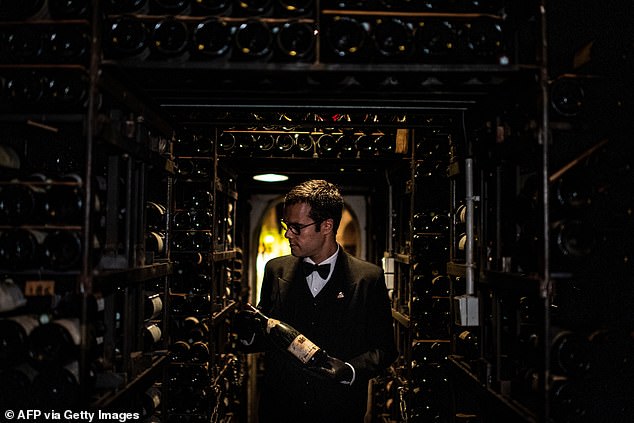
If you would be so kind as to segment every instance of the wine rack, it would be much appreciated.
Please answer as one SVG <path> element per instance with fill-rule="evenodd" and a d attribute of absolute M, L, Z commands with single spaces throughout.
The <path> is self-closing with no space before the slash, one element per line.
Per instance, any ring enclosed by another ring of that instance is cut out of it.
<path fill-rule="evenodd" d="M 244 360 L 235 350 L 230 330 L 232 317 L 240 300 L 242 261 L 240 249 L 236 245 L 235 223 L 237 198 L 235 183 L 229 171 L 218 166 L 216 159 L 216 133 L 195 131 L 184 135 L 175 142 L 174 149 L 177 172 L 174 187 L 174 209 L 171 244 L 175 273 L 170 289 L 171 319 L 169 350 L 170 362 L 164 378 L 165 382 L 166 419 L 173 422 L 182 419 L 208 421 L 223 421 L 238 417 L 242 411 L 236 406 L 242 401 L 244 377 Z"/>
<path fill-rule="evenodd" d="M 0 9 L 0 33 L 4 43 L 0 73 L 3 86 L 1 99 L 3 148 L 10 160 L 3 161 L 0 181 L 2 250 L 2 276 L 17 293 L 12 304 L 2 309 L 3 337 L 10 336 L 1 353 L 8 356 L 2 371 L 12 381 L 6 385 L 1 405 L 8 409 L 22 404 L 25 408 L 86 408 L 139 410 L 130 398 L 138 399 L 157 379 L 162 362 L 165 292 L 171 270 L 169 251 L 158 247 L 168 230 L 167 219 L 150 220 L 146 211 L 146 197 L 166 205 L 173 165 L 164 148 L 170 144 L 173 130 L 158 108 L 142 101 L 123 84 L 109 84 L 100 71 L 100 41 L 89 5 L 38 1 L 25 3 L 16 8 L 4 4 Z M 161 188 L 151 192 L 146 188 L 146 177 L 161 181 Z M 154 246 L 145 242 L 150 224 L 156 236 Z"/>
<path fill-rule="evenodd" d="M 632 226 L 618 210 L 632 200 L 629 194 L 621 193 L 611 196 L 602 176 L 616 171 L 620 176 L 613 179 L 617 186 L 631 180 L 631 174 L 614 155 L 615 151 L 623 152 L 622 160 L 632 160 L 623 148 L 618 133 L 629 132 L 630 125 L 622 120 L 624 109 L 617 105 L 624 99 L 615 87 L 629 84 L 622 74 L 601 68 L 555 71 L 544 62 L 538 90 L 519 90 L 511 96 L 501 98 L 499 104 L 469 123 L 469 139 L 453 148 L 451 165 L 453 225 L 451 262 L 447 263 L 454 293 L 468 292 L 477 308 L 476 327 L 462 323 L 470 320 L 469 301 L 453 299 L 456 329 L 449 369 L 458 382 L 465 386 L 455 394 L 456 410 L 484 421 L 508 420 L 529 422 L 626 421 L 634 414 L 624 398 L 632 392 L 609 388 L 618 385 L 616 374 L 631 374 L 631 365 L 619 358 L 632 345 L 631 322 L 620 307 L 607 317 L 602 311 L 607 303 L 617 304 L 612 291 L 631 297 L 631 290 L 623 287 L 618 276 L 629 273 L 614 227 L 627 237 Z M 602 363 L 605 345 L 594 336 L 619 344 L 610 371 Z M 587 224 L 607 202 L 615 206 L 606 213 L 613 224 Z M 605 293 L 599 286 L 606 275 L 616 285 Z M 609 156 L 610 172 L 600 164 Z M 538 101 L 531 106 L 515 107 L 529 104 L 537 92 Z M 599 191 L 606 194 L 598 203 L 595 196 Z M 463 230 L 467 234 L 462 252 Z"/>
<path fill-rule="evenodd" d="M 456 135 L 457 114 L 436 115 L 429 125 L 413 128 L 410 141 L 410 166 L 393 171 L 391 177 L 394 187 L 391 240 L 393 248 L 385 253 L 384 269 L 394 271 L 392 297 L 397 340 L 403 358 L 395 363 L 395 374 L 390 381 L 392 393 L 391 404 L 395 401 L 399 405 L 391 405 L 386 413 L 392 421 L 425 421 L 430 418 L 436 421 L 450 421 L 449 404 L 443 400 L 448 398 L 449 380 L 445 366 L 451 349 L 452 324 L 450 311 L 451 307 L 449 279 L 445 270 L 449 257 L 450 244 L 449 233 L 449 181 L 447 173 L 450 142 Z"/>

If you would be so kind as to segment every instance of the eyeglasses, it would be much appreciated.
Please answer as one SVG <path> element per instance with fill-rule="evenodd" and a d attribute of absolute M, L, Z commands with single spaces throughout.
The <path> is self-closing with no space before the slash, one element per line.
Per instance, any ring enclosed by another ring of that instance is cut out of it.
<path fill-rule="evenodd" d="M 315 221 L 311 223 L 303 225 L 302 224 L 292 223 L 288 223 L 282 220 L 280 223 L 282 228 L 285 232 L 289 230 L 295 235 L 300 235 L 302 229 L 314 225 L 319 224 L 322 222 L 320 221 Z"/>

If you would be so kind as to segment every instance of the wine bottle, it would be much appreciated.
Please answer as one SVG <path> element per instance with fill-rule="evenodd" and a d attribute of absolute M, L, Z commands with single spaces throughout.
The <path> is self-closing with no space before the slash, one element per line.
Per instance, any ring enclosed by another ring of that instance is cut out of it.
<path fill-rule="evenodd" d="M 45 206 L 46 190 L 42 184 L 46 181 L 45 175 L 35 174 L 20 180 L 14 180 L 8 184 L 1 187 L 0 194 L 0 224 L 18 225 L 23 224 L 43 224 L 46 220 Z"/>
<path fill-rule="evenodd" d="M 374 145 L 375 149 L 380 156 L 384 157 L 388 157 L 394 154 L 396 146 L 395 140 L 392 134 L 380 134 L 375 138 Z"/>
<path fill-rule="evenodd" d="M 462 356 L 466 360 L 474 360 L 478 358 L 480 350 L 478 340 L 477 334 L 470 330 L 464 330 L 458 334 L 456 338 L 456 353 Z"/>
<path fill-rule="evenodd" d="M 41 232 L 28 230 L 23 228 L 13 228 L 0 233 L 0 267 L 6 269 L 21 270 L 38 267 L 39 261 L 40 243 L 44 236 Z"/>
<path fill-rule="evenodd" d="M 163 302 L 161 296 L 157 293 L 149 293 L 151 294 L 146 294 L 144 302 L 144 318 L 146 321 L 158 318 L 163 310 Z"/>
<path fill-rule="evenodd" d="M 44 35 L 42 31 L 38 31 L 28 26 L 18 26 L 10 31 L 7 35 L 5 40 L 6 44 L 6 51 L 11 62 L 16 63 L 36 63 L 41 62 L 44 51 Z"/>
<path fill-rule="evenodd" d="M 107 55 L 113 58 L 143 60 L 149 56 L 150 33 L 144 21 L 132 16 L 122 16 L 109 21 L 104 34 L 105 47 L 104 49 Z"/>
<path fill-rule="evenodd" d="M 200 340 L 195 342 L 191 344 L 191 361 L 199 363 L 204 363 L 209 362 L 211 357 L 208 342 Z"/>
<path fill-rule="evenodd" d="M 244 22 L 239 25 L 234 35 L 234 42 L 235 46 L 233 51 L 235 59 L 248 60 L 267 60 L 273 52 L 273 36 L 271 30 L 267 24 L 260 20 L 251 19 Z"/>
<path fill-rule="evenodd" d="M 413 252 L 416 257 L 416 261 L 421 263 L 425 262 L 426 263 L 431 262 L 438 263 L 444 261 L 448 261 L 448 251 L 449 253 L 448 243 L 445 237 L 434 234 L 422 234 L 416 233 L 413 237 Z"/>
<path fill-rule="evenodd" d="M 79 231 L 63 230 L 56 230 L 46 235 L 42 244 L 42 250 L 44 265 L 47 269 L 57 270 L 64 271 L 62 270 L 76 269 L 80 267 L 82 256 L 82 243 Z"/>
<path fill-rule="evenodd" d="M 39 18 L 44 16 L 46 12 L 46 0 L 24 0 L 18 3 L 12 2 L 5 2 L 7 1 L 0 2 L 0 20 L 22 20 L 30 17 L 35 18 Z"/>
<path fill-rule="evenodd" d="M 382 58 L 386 60 L 405 60 L 412 54 L 414 46 L 414 30 L 412 24 L 397 18 L 381 18 L 376 21 L 373 33 L 376 49 Z"/>
<path fill-rule="evenodd" d="M 190 228 L 196 230 L 212 230 L 213 220 L 213 212 L 206 210 L 192 210 L 190 213 Z"/>
<path fill-rule="evenodd" d="M 2 382 L 0 385 L 0 406 L 8 409 L 12 407 L 23 408 L 36 407 L 32 393 L 32 384 L 34 379 L 38 372 L 27 363 L 23 363 L 17 366 L 8 368 L 0 372 L 0 379 Z"/>
<path fill-rule="evenodd" d="M 315 142 L 311 134 L 299 133 L 295 135 L 295 143 L 297 154 L 300 156 L 312 156 L 314 152 Z"/>
<path fill-rule="evenodd" d="M 358 153 L 359 157 L 368 157 L 373 156 L 376 152 L 375 146 L 375 142 L 376 136 L 369 134 L 362 134 L 356 139 L 355 143 L 355 147 Z"/>
<path fill-rule="evenodd" d="M 570 118 L 580 115 L 584 109 L 588 100 L 586 97 L 586 91 L 584 85 L 585 80 L 576 76 L 568 75 L 562 75 L 557 78 L 551 83 L 550 92 L 550 105 L 559 116 L 565 118 Z"/>
<path fill-rule="evenodd" d="M 432 341 L 428 340 L 417 340 L 413 342 L 411 353 L 412 355 L 412 359 L 418 363 L 433 364 L 441 364 L 446 362 L 450 353 L 451 343 L 435 340 Z"/>
<path fill-rule="evenodd" d="M 279 348 L 287 351 L 298 360 L 302 363 L 309 366 L 318 366 L 324 362 L 327 358 L 327 353 L 307 338 L 294 328 L 286 323 L 266 317 L 261 311 L 247 303 L 247 307 L 254 312 L 263 328 L 272 342 Z"/>
<path fill-rule="evenodd" d="M 84 202 L 84 198 L 82 190 L 82 180 L 80 176 L 75 174 L 71 174 L 59 179 L 49 186 L 47 193 L 47 199 L 45 207 L 48 222 L 57 224 L 76 225 L 80 224 L 83 218 Z"/>
<path fill-rule="evenodd" d="M 49 408 L 61 407 L 64 408 L 78 407 L 82 393 L 90 393 L 94 386 L 96 376 L 92 366 L 87 366 L 86 379 L 82 382 L 80 378 L 79 365 L 77 361 L 73 361 L 62 367 L 58 366 L 51 366 L 42 369 L 34 379 L 32 385 L 36 404 Z"/>
<path fill-rule="evenodd" d="M 208 338 L 209 334 L 209 328 L 205 321 L 201 320 L 194 316 L 188 316 L 183 320 L 181 329 L 183 333 L 184 340 L 192 346 L 196 342 L 200 341 L 204 341 Z"/>
<path fill-rule="evenodd" d="M 319 156 L 324 158 L 328 158 L 337 157 L 338 151 L 335 137 L 330 134 L 321 134 L 317 140 L 317 147 Z"/>
<path fill-rule="evenodd" d="M 503 29 L 501 25 L 498 21 L 486 19 L 480 19 L 465 23 L 462 31 L 460 31 L 460 38 L 462 41 L 461 52 L 464 59 L 471 62 L 482 63 L 491 63 L 504 65 L 509 63 L 509 58 L 504 54 L 503 43 Z"/>
<path fill-rule="evenodd" d="M 310 59 L 314 50 L 315 40 L 315 29 L 309 24 L 305 22 L 291 21 L 283 24 L 278 30 L 276 34 L 276 49 L 280 60 L 287 61 L 294 61 Z"/>
<path fill-rule="evenodd" d="M 447 20 L 439 21 L 426 20 L 419 22 L 415 35 L 415 39 L 418 57 L 425 63 L 447 63 L 453 61 L 456 55 L 455 50 L 457 43 L 457 35 L 455 25 Z"/>
<path fill-rule="evenodd" d="M 413 222 L 413 231 L 416 233 L 444 233 L 448 232 L 448 215 L 447 213 L 437 209 L 428 209 L 430 210 L 421 211 L 414 214 L 412 224 Z"/>
<path fill-rule="evenodd" d="M 554 251 L 560 253 L 555 256 L 564 262 L 573 263 L 588 259 L 594 251 L 598 242 L 598 237 L 592 224 L 581 219 L 574 219 L 565 219 L 553 224 L 552 233 L 551 237 L 555 243 L 555 247 Z M 565 265 L 565 263 L 559 263 L 555 262 L 555 265 Z"/>
<path fill-rule="evenodd" d="M 200 210 L 204 210 L 211 209 L 213 204 L 213 195 L 210 191 L 206 190 L 196 190 L 192 195 L 188 202 L 188 206 L 192 209 Z"/>
<path fill-rule="evenodd" d="M 150 386 L 141 396 L 141 410 L 140 415 L 144 421 L 154 415 L 154 414 L 158 409 L 161 403 L 161 399 L 162 393 L 160 389 L 155 386 Z"/>
<path fill-rule="evenodd" d="M 340 153 L 342 158 L 353 158 L 357 156 L 357 152 L 355 144 L 356 138 L 353 133 L 344 133 L 338 137 L 337 141 L 337 145 L 339 146 Z"/>
<path fill-rule="evenodd" d="M 209 231 L 196 231 L 192 233 L 191 240 L 191 248 L 193 251 L 202 252 L 200 253 L 210 252 L 213 248 L 213 234 Z"/>
<path fill-rule="evenodd" d="M 174 214 L 173 221 L 173 226 L 174 230 L 187 230 L 192 229 L 191 216 L 191 212 L 187 210 L 179 210 Z"/>
<path fill-rule="evenodd" d="M 189 42 L 189 29 L 186 23 L 171 16 L 159 21 L 153 26 L 151 34 L 151 48 L 156 57 L 163 59 L 173 59 L 181 56 L 185 56 Z"/>
<path fill-rule="evenodd" d="M 291 134 L 285 133 L 287 134 L 279 134 L 276 139 L 275 144 L 276 151 L 277 155 L 286 155 L 290 153 L 295 145 L 295 140 Z"/>
<path fill-rule="evenodd" d="M 268 133 L 261 133 L 256 136 L 256 140 L 255 149 L 259 156 L 260 155 L 265 156 L 271 153 L 275 145 L 275 135 Z"/>
<path fill-rule="evenodd" d="M 165 230 L 166 226 L 166 207 L 156 202 L 152 201 L 147 201 L 145 211 L 146 209 L 146 226 L 145 224 L 146 229 L 156 231 L 161 231 Z"/>
<path fill-rule="evenodd" d="M 162 333 L 161 329 L 157 324 L 151 323 L 143 327 L 142 335 L 142 339 L 143 351 L 149 352 L 155 349 L 160 342 L 162 338 Z"/>
<path fill-rule="evenodd" d="M 632 366 L 631 358 L 634 351 L 634 337 L 625 328 L 613 329 L 601 329 L 594 332 L 588 337 L 591 350 L 591 367 L 592 375 L 599 378 L 610 378 L 619 375 L 623 378 L 629 378 L 634 370 Z"/>
<path fill-rule="evenodd" d="M 81 337 L 79 319 L 75 318 L 65 318 L 54 320 L 36 327 L 32 331 L 29 337 L 29 357 L 37 368 L 45 368 L 53 366 L 62 366 L 67 364 L 78 358 Z"/>
<path fill-rule="evenodd" d="M 0 368 L 7 368 L 27 359 L 28 343 L 28 337 L 34 328 L 38 326 L 39 322 L 34 316 L 26 315 L 21 315 L 2 319 L 0 319 Z"/>
<path fill-rule="evenodd" d="M 145 231 L 145 245 L 146 263 L 153 263 L 155 258 L 163 258 L 165 255 L 166 248 L 165 239 L 165 235 L 163 232 L 149 231 Z"/>
<path fill-rule="evenodd" d="M 569 422 L 582 421 L 586 419 L 589 410 L 588 404 L 593 403 L 596 399 L 589 400 L 587 392 L 579 381 L 562 378 L 555 378 L 552 383 L 550 389 L 551 414 L 555 421 L 565 421 Z"/>
<path fill-rule="evenodd" d="M 20 308 L 26 305 L 27 301 L 19 285 L 14 282 L 12 278 L 6 277 L 4 279 L 0 278 L 0 313 L 12 311 Z"/>
<path fill-rule="evenodd" d="M 562 330 L 555 334 L 551 342 L 550 348 L 552 364 L 552 373 L 557 374 L 575 377 L 587 375 L 591 367 L 591 348 L 589 340 L 584 336 L 578 332 L 566 330 Z"/>
<path fill-rule="evenodd" d="M 360 60 L 365 53 L 368 37 L 368 30 L 364 23 L 352 17 L 342 16 L 336 16 L 326 23 L 325 33 L 327 45 L 329 47 L 334 59 L 345 60 Z"/>
<path fill-rule="evenodd" d="M 224 131 L 220 135 L 218 139 L 218 147 L 221 153 L 225 153 L 226 154 L 231 152 L 236 146 L 236 138 L 234 134 L 230 132 Z"/>
<path fill-rule="evenodd" d="M 169 347 L 169 357 L 172 362 L 188 362 L 191 358 L 191 348 L 190 344 L 183 340 L 179 340 L 172 343 Z"/>
<path fill-rule="evenodd" d="M 228 54 L 231 48 L 232 34 L 230 25 L 224 20 L 215 18 L 211 18 L 197 24 L 193 32 L 193 44 L 195 53 L 204 58 L 217 58 Z M 221 150 L 230 150 L 228 146 L 234 144 L 235 140 L 232 142 L 221 143 Z M 231 134 L 223 132 L 221 137 Z"/>

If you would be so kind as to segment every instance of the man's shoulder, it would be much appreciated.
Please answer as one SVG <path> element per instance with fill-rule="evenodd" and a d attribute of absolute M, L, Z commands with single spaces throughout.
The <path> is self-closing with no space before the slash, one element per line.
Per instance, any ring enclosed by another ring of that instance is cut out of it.
<path fill-rule="evenodd" d="M 270 259 L 266 264 L 266 267 L 273 269 L 284 268 L 296 264 L 299 260 L 298 258 L 291 255 L 284 255 L 286 256 L 281 256 Z"/>
<path fill-rule="evenodd" d="M 360 272 L 367 274 L 382 274 L 383 272 L 381 267 L 373 263 L 363 260 L 352 255 L 347 253 L 345 253 L 349 268 L 355 273 Z"/>

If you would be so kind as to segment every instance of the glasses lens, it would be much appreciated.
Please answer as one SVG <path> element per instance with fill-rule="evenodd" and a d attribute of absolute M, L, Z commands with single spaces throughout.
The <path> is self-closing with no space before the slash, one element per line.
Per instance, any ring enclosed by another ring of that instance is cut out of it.
<path fill-rule="evenodd" d="M 300 229 L 295 225 L 290 225 L 283 221 L 281 221 L 281 226 L 282 228 L 285 232 L 289 230 L 294 234 L 297 235 L 299 235 Z"/>

